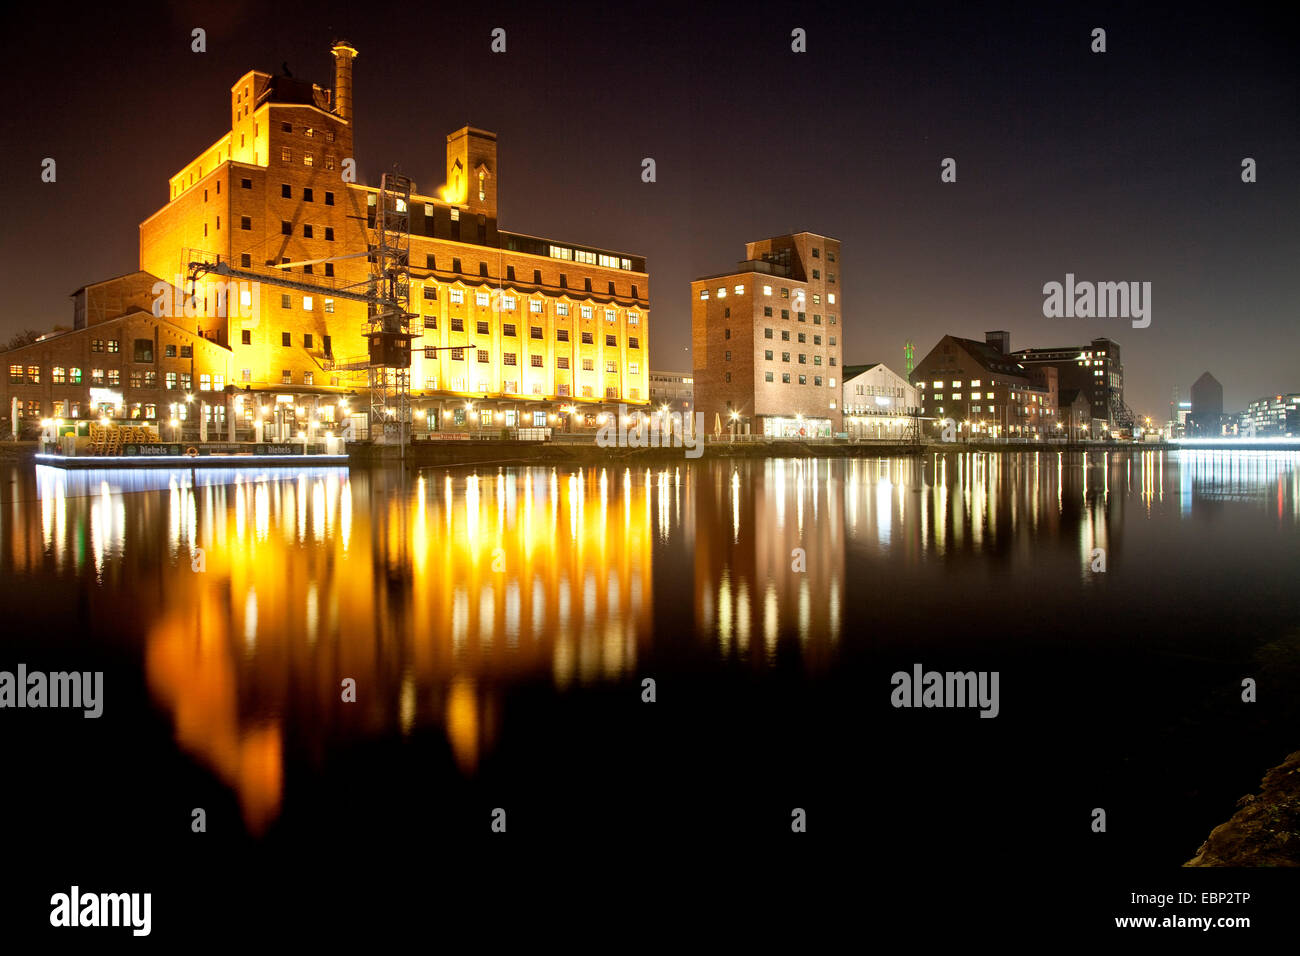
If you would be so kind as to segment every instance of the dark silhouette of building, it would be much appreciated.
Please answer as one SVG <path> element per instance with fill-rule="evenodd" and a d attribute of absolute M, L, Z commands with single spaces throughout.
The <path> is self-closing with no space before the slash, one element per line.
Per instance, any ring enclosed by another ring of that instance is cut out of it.
<path fill-rule="evenodd" d="M 1221 384 L 1207 371 L 1201 375 L 1191 387 L 1191 413 L 1188 420 L 1188 430 L 1192 435 L 1220 435 L 1223 415 L 1223 392 Z"/>

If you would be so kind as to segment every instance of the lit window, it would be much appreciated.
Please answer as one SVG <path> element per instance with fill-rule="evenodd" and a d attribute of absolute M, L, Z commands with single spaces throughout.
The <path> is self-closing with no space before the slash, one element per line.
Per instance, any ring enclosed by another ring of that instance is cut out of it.
<path fill-rule="evenodd" d="M 304 296 L 302 302 L 302 307 L 304 311 L 313 311 L 313 297 L 309 296 Z"/>
<path fill-rule="evenodd" d="M 531 313 L 538 314 L 542 313 L 543 309 L 543 304 L 541 300 L 532 299 L 534 300 L 529 300 L 529 308 Z"/>
<path fill-rule="evenodd" d="M 476 306 L 484 307 L 489 305 L 489 294 L 481 291 L 476 293 L 475 298 Z"/>
<path fill-rule="evenodd" d="M 449 292 L 450 301 L 455 304 L 459 304 L 463 303 L 463 290 L 452 288 Z"/>
<path fill-rule="evenodd" d="M 766 296 L 770 296 L 772 293 L 772 287 L 769 285 L 763 285 L 763 294 Z"/>
<path fill-rule="evenodd" d="M 734 287 L 734 294 L 739 295 L 743 295 L 745 287 L 741 284 Z"/>

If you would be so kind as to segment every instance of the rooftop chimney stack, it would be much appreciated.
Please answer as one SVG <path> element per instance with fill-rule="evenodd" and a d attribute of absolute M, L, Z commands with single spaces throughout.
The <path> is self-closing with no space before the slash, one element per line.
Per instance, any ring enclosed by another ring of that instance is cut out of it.
<path fill-rule="evenodd" d="M 333 45 L 331 51 L 336 60 L 334 92 L 334 113 L 345 121 L 351 123 L 353 118 L 352 62 L 359 52 L 346 41 L 340 40 Z"/>

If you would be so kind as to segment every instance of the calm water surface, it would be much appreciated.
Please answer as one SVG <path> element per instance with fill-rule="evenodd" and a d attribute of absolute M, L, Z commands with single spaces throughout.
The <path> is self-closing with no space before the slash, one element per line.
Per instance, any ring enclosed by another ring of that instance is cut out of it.
<path fill-rule="evenodd" d="M 486 833 L 489 809 L 508 807 L 511 830 L 564 840 L 710 836 L 780 840 L 794 806 L 807 808 L 815 830 L 890 852 L 945 855 L 981 834 L 1001 833 L 1025 861 L 1051 856 L 1098 864 L 1181 864 L 1266 769 L 1300 746 L 1293 703 L 1300 688 L 1300 455 L 1140 451 L 1129 454 L 948 454 L 911 459 L 720 461 L 659 468 L 461 468 L 409 474 L 338 470 L 78 472 L 0 465 L 0 595 L 7 618 L 0 668 L 105 670 L 105 716 L 94 722 L 57 712 L 9 712 L 5 737 L 27 783 L 6 798 L 35 841 L 52 841 L 93 868 L 106 847 L 128 846 L 144 861 L 187 836 L 191 807 L 203 806 L 225 846 L 288 851 L 328 833 L 374 841 L 455 841 Z M 889 675 L 917 662 L 928 668 L 1001 671 L 1001 715 L 892 709 Z M 1097 805 L 1109 809 L 1112 839 L 1101 849 L 1077 824 Z M 59 828 L 71 818 L 114 821 L 80 836 Z M 1259 680 L 1260 703 L 1240 703 L 1240 680 Z M 640 702 L 645 677 L 657 681 L 655 704 Z M 356 704 L 340 701 L 342 680 L 356 681 Z"/>

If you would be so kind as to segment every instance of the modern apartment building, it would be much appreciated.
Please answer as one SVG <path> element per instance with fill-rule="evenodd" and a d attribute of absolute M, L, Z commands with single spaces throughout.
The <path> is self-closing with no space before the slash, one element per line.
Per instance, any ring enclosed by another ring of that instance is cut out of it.
<path fill-rule="evenodd" d="M 1252 427 L 1255 435 L 1269 435 L 1292 436 L 1300 435 L 1300 393 L 1291 393 L 1264 397 L 1250 402 L 1241 417 L 1241 427 L 1248 432 Z"/>
<path fill-rule="evenodd" d="M 840 242 L 808 231 L 747 243 L 746 257 L 733 272 L 697 278 L 691 286 L 693 369 L 696 411 L 703 414 L 705 431 L 725 430 L 771 437 L 828 437 L 842 431 L 840 401 L 842 308 Z"/>

